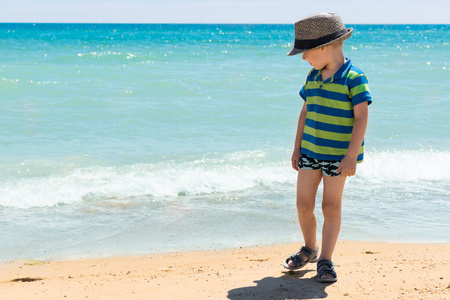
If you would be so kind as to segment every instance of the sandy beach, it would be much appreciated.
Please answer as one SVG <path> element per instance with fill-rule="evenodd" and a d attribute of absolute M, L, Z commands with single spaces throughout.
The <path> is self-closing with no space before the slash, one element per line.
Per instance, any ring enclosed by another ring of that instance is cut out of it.
<path fill-rule="evenodd" d="M 315 264 L 308 264 L 305 269 L 294 272 L 288 272 L 283 269 L 282 263 L 289 254 L 294 253 L 299 246 L 295 244 L 266 246 L 210 251 L 202 251 L 80 260 L 49 262 L 26 260 L 0 264 L 0 299 L 322 299 L 450 299 L 450 244 L 406 244 L 339 241 L 333 258 L 339 278 L 338 282 L 333 284 L 321 284 L 316 281 Z"/>

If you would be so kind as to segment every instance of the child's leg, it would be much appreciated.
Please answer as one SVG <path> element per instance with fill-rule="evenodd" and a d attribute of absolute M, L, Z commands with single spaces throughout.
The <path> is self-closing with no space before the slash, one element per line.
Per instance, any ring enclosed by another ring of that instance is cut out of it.
<path fill-rule="evenodd" d="M 324 259 L 331 260 L 332 256 L 339 234 L 341 222 L 341 203 L 346 177 L 342 176 L 337 177 L 323 176 L 323 182 L 324 188 L 323 195 L 322 208 L 324 220 L 322 235 L 322 251 L 319 260 Z"/>
<path fill-rule="evenodd" d="M 311 170 L 299 169 L 298 173 L 297 188 L 297 209 L 299 221 L 302 232 L 305 242 L 305 246 L 314 250 L 316 247 L 316 232 L 317 224 L 316 217 L 314 212 L 316 195 L 317 193 L 318 187 L 322 178 L 322 174 L 321 170 Z"/>
<path fill-rule="evenodd" d="M 318 187 L 322 178 L 322 171 L 320 170 L 298 169 L 297 190 L 297 209 L 300 226 L 305 242 L 305 246 L 313 250 L 316 250 L 316 232 L 317 224 L 316 217 L 314 212 L 316 195 Z M 296 267 L 295 261 L 287 259 L 287 262 L 290 267 Z M 304 262 L 309 259 L 304 253 L 299 253 Z"/>

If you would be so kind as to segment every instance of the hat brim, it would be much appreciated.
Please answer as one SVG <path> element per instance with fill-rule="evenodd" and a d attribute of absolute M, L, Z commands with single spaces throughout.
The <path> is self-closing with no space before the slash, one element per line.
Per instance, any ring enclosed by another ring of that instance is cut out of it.
<path fill-rule="evenodd" d="M 337 42 L 342 41 L 349 38 L 352 34 L 353 28 L 348 28 L 346 33 L 338 38 L 328 42 L 315 47 L 310 49 L 298 49 L 294 48 L 288 53 L 287 54 L 288 56 L 292 56 L 296 55 L 309 51 L 321 48 L 327 46 L 328 46 Z"/>

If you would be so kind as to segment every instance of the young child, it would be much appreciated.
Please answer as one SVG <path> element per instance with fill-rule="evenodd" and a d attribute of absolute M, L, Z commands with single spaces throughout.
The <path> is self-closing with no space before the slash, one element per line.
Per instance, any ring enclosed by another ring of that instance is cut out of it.
<path fill-rule="evenodd" d="M 351 36 L 353 28 L 346 28 L 338 14 L 330 13 L 319 13 L 303 18 L 295 24 L 295 44 L 289 56 L 303 53 L 303 57 L 313 68 L 308 75 L 305 84 L 300 91 L 300 95 L 305 101 L 300 114 L 292 159 L 292 167 L 298 171 L 297 190 L 297 208 L 300 225 L 305 244 L 298 253 L 286 259 L 284 267 L 290 270 L 295 270 L 303 267 L 308 263 L 317 262 L 318 282 L 334 282 L 338 279 L 332 261 L 332 255 L 339 235 L 341 220 L 341 200 L 347 176 L 354 176 L 356 172 L 356 165 L 363 161 L 364 147 L 364 138 L 368 117 L 368 105 L 372 102 L 366 77 L 362 71 L 352 65 L 351 60 L 343 56 L 343 41 Z M 322 232 L 322 250 L 319 257 L 319 249 L 316 243 L 316 231 L 317 223 L 314 211 L 316 194 L 321 180 L 323 180 L 323 190 L 322 209 L 324 220 Z"/>

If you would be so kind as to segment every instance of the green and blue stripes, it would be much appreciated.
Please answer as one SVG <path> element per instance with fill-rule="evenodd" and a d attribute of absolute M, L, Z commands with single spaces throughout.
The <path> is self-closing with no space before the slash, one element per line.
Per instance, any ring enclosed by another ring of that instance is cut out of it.
<path fill-rule="evenodd" d="M 307 107 L 307 115 L 302 140 L 301 148 L 301 153 L 316 159 L 328 161 L 341 161 L 346 155 L 350 142 L 352 134 L 354 121 L 355 121 L 353 108 L 356 105 L 366 101 L 370 104 L 372 102 L 367 79 L 363 72 L 351 64 L 351 60 L 348 58 L 344 65 L 330 78 L 323 82 L 321 76 L 321 71 L 313 69 L 309 73 L 305 84 L 300 91 L 300 96 L 306 101 Z M 362 163 L 364 156 L 364 141 L 361 146 L 357 161 Z"/>

